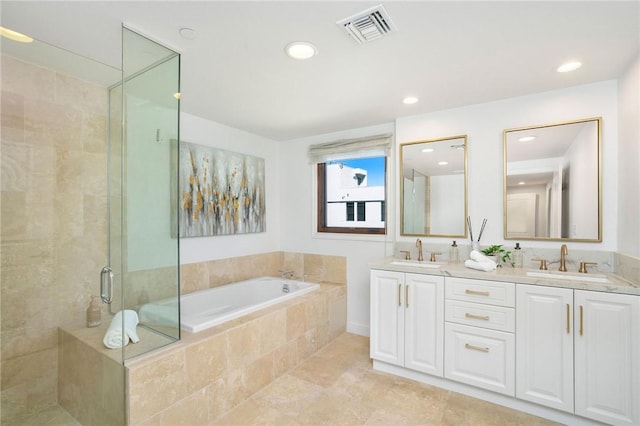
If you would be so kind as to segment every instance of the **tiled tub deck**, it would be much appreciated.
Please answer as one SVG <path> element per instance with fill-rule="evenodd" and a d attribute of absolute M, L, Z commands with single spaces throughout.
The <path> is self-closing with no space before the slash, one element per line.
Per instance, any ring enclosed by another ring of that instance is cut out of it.
<path fill-rule="evenodd" d="M 174 424 L 179 418 L 181 422 L 202 424 L 211 423 L 311 355 L 344 332 L 346 325 L 346 288 L 344 284 L 321 283 L 320 289 L 195 334 L 184 332 L 180 341 L 148 354 L 126 361 L 124 376 L 119 373 L 113 352 L 104 348 L 100 341 L 105 330 L 67 327 L 60 329 L 60 377 L 59 382 L 60 404 L 83 424 L 93 424 L 102 416 L 122 410 L 122 404 L 126 404 L 129 425 L 156 424 Z M 147 339 L 153 339 L 154 333 L 142 330 L 140 345 Z M 126 382 L 126 402 L 117 391 L 122 388 L 122 379 Z M 78 364 L 80 359 L 91 360 L 84 368 Z M 96 373 L 95 363 L 102 364 L 101 370 Z M 82 400 L 91 396 L 93 403 Z M 100 406 L 96 411 L 96 396 Z"/>

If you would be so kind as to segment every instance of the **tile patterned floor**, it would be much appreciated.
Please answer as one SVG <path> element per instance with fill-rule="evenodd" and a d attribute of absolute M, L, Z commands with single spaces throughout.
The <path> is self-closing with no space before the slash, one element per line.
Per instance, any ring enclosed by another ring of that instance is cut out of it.
<path fill-rule="evenodd" d="M 554 422 L 456 393 L 375 371 L 371 367 L 368 338 L 346 333 L 291 371 L 286 374 L 216 421 L 220 425 L 435 425 L 557 425 Z"/>
<path fill-rule="evenodd" d="M 276 426 L 295 425 L 370 425 L 392 426 L 409 425 L 483 426 L 488 425 L 518 425 L 537 426 L 558 425 L 553 422 L 453 392 L 415 382 L 372 370 L 369 354 L 369 338 L 345 333 L 313 356 L 217 420 L 216 425 L 272 425 Z M 21 425 L 80 426 L 77 422 L 61 407 L 49 407 L 21 421 Z"/>

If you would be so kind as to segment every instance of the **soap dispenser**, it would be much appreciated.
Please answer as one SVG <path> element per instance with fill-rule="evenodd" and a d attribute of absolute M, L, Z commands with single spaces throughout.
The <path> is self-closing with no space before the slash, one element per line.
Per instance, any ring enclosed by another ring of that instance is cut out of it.
<path fill-rule="evenodd" d="M 523 255 L 522 250 L 519 243 L 516 243 L 515 246 L 513 253 L 513 259 L 514 267 L 517 268 L 522 268 L 523 266 Z"/>
<path fill-rule="evenodd" d="M 455 240 L 454 239 L 453 243 L 450 248 L 449 259 L 451 263 L 458 263 L 459 261 L 459 254 L 458 247 Z"/>
<path fill-rule="evenodd" d="M 87 326 L 88 328 L 96 327 L 101 325 L 101 312 L 100 301 L 97 296 L 91 296 L 91 300 L 88 307 L 86 312 Z"/>

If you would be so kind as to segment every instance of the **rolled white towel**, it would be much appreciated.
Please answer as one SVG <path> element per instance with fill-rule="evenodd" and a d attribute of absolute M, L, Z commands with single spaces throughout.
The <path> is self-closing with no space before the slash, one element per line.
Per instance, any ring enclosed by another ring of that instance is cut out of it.
<path fill-rule="evenodd" d="M 491 261 L 485 262 L 478 262 L 474 260 L 469 259 L 465 261 L 464 265 L 469 268 L 488 272 L 498 269 L 496 263 L 490 260 Z"/>
<path fill-rule="evenodd" d="M 103 341 L 104 345 L 108 348 L 120 348 L 126 346 L 130 340 L 134 343 L 140 342 L 137 334 L 136 327 L 138 323 L 138 317 L 136 312 L 132 310 L 123 310 L 125 311 L 120 311 L 115 314 L 105 334 Z"/>
<path fill-rule="evenodd" d="M 491 258 L 476 250 L 472 250 L 469 255 L 470 258 L 475 261 L 480 263 L 491 262 L 495 264 L 495 261 Z"/>

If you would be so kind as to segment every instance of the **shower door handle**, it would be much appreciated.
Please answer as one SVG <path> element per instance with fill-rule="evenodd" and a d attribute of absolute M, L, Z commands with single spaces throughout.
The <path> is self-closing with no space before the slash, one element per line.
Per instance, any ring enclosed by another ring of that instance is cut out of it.
<path fill-rule="evenodd" d="M 114 275 L 111 268 L 106 266 L 101 270 L 100 277 L 100 285 L 101 299 L 103 303 L 107 304 L 111 304 L 113 300 L 113 283 Z"/>

